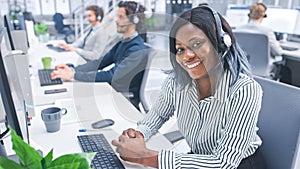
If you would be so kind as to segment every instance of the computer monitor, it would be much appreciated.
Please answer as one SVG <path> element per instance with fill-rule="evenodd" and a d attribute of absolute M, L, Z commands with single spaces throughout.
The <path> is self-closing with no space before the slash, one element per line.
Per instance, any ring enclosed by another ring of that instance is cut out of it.
<path fill-rule="evenodd" d="M 225 17 L 230 26 L 233 28 L 243 25 L 247 24 L 249 19 L 248 15 L 249 13 L 249 7 L 229 7 L 226 12 L 226 16 Z"/>
<path fill-rule="evenodd" d="M 13 42 L 13 39 L 11 33 L 12 30 L 14 30 L 14 28 L 10 19 L 9 16 L 5 15 L 3 16 L 4 22 L 4 26 L 5 26 L 7 30 L 6 29 L 10 45 L 12 50 L 16 50 L 15 49 Z"/>
<path fill-rule="evenodd" d="M 31 85 L 30 81 L 29 64 L 29 59 L 27 54 L 28 46 L 28 42 L 25 30 L 15 30 L 11 31 L 11 29 L 7 29 L 6 33 L 7 31 L 8 38 L 10 34 L 12 38 L 12 42 L 9 37 L 9 44 L 13 44 L 16 48 L 11 53 L 6 55 L 5 57 L 4 64 L 5 62 L 7 66 L 6 68 L 6 72 L 12 75 L 8 76 L 13 80 L 11 80 L 13 85 L 17 83 L 19 87 L 15 88 L 17 89 L 21 89 L 17 91 L 21 93 L 22 93 L 26 104 L 27 112 L 29 116 L 34 116 L 33 102 Z M 16 51 L 19 50 L 21 51 Z"/>
<path fill-rule="evenodd" d="M 270 8 L 268 8 L 266 12 L 267 16 L 267 17 L 263 19 L 262 24 L 263 25 L 272 28 L 273 31 L 276 32 L 282 33 L 293 34 L 295 28 L 298 15 L 298 10 L 292 9 L 271 8 Z"/>
<path fill-rule="evenodd" d="M 29 46 L 28 36 L 27 33 L 24 18 L 23 19 L 19 19 L 19 25 L 23 25 L 22 27 L 18 26 L 15 30 L 10 19 L 9 20 L 9 16 L 4 15 L 4 26 L 6 27 L 10 45 L 13 51 L 14 50 L 21 50 L 25 53 L 27 53 Z M 19 15 L 17 16 L 19 17 Z M 21 14 L 20 16 L 22 16 Z M 24 21 L 21 21 L 22 20 Z M 21 28 L 23 29 L 20 29 Z"/>
<path fill-rule="evenodd" d="M 2 104 L 4 108 L 6 117 L 8 125 L 10 125 L 16 132 L 19 136 L 23 138 L 24 141 L 29 143 L 28 130 L 27 120 L 28 120 L 26 112 L 25 103 L 22 93 L 18 92 L 17 93 L 17 88 L 20 88 L 19 84 L 11 85 L 5 68 L 6 66 L 4 62 L 4 57 L 10 54 L 11 49 L 8 42 L 8 37 L 6 31 L 4 27 L 0 28 L 0 42 L 1 46 L 0 51 L 0 89 Z"/>
<path fill-rule="evenodd" d="M 19 15 L 17 16 L 18 22 L 18 30 L 15 30 L 12 32 L 12 36 L 14 41 L 14 45 L 17 51 L 18 50 L 23 50 L 26 54 L 29 47 L 29 44 L 27 30 L 26 26 L 25 21 L 26 20 L 24 15 Z"/>
<path fill-rule="evenodd" d="M 296 35 L 300 35 L 300 9 L 298 9 L 298 14 L 297 19 L 294 30 L 294 34 Z"/>
<path fill-rule="evenodd" d="M 26 111 L 28 114 L 28 116 L 34 116 L 34 107 L 32 91 L 30 78 L 29 67 L 28 59 L 28 55 L 23 53 L 16 53 L 16 51 L 12 51 L 13 53 L 8 55 L 4 58 L 4 62 L 9 81 L 11 82 L 11 85 L 15 86 L 15 91 L 21 95 L 22 94 L 26 107 Z"/>

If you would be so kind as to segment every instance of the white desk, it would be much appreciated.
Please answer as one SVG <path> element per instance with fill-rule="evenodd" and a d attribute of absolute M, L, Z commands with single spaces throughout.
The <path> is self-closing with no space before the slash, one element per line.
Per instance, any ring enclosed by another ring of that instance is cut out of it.
<path fill-rule="evenodd" d="M 292 51 L 285 50 L 283 51 L 284 55 L 285 58 L 297 61 L 299 62 L 300 60 L 300 43 L 296 42 L 292 42 L 289 41 L 285 42 L 281 45 L 285 46 L 296 47 L 298 48 L 298 50 Z"/>
<path fill-rule="evenodd" d="M 143 118 L 143 115 L 121 94 L 117 92 L 107 83 L 98 83 L 66 82 L 62 85 L 57 85 L 42 87 L 39 84 L 39 80 L 37 76 L 37 69 L 42 68 L 41 57 L 45 56 L 50 56 L 55 58 L 53 66 L 62 63 L 81 63 L 80 58 L 72 52 L 57 53 L 46 48 L 44 43 L 31 49 L 29 53 L 29 59 L 32 66 L 30 70 L 33 74 L 31 80 L 35 103 L 51 103 L 54 105 L 43 105 L 35 107 L 35 117 L 32 118 L 29 133 L 32 146 L 43 151 L 44 156 L 52 149 L 54 149 L 54 158 L 64 154 L 73 153 L 81 153 L 82 151 L 78 142 L 77 135 L 88 134 L 103 133 L 109 142 L 118 138 L 122 131 L 130 127 L 135 128 L 137 121 Z M 47 133 L 44 124 L 41 118 L 40 113 L 42 109 L 53 106 L 64 107 L 68 109 L 67 115 L 63 116 L 61 128 L 58 132 L 52 133 Z M 168 149 L 174 148 L 174 146 L 164 137 L 160 134 L 155 135 L 146 143 L 148 147 L 155 150 Z M 79 129 L 91 129 L 91 123 L 106 118 L 112 119 L 116 122 L 114 125 L 104 129 L 90 131 L 83 133 L 79 132 Z M 44 89 L 56 88 L 60 88 L 65 87 L 69 90 L 65 93 L 48 95 L 44 95 Z M 143 166 L 130 163 L 122 161 L 126 168 L 146 168 Z M 9 139 L 5 139 L 5 146 L 9 147 L 11 144 Z M 15 154 L 11 149 L 7 149 L 7 155 Z M 69 103 L 73 103 L 75 105 L 69 107 L 68 100 L 69 98 Z"/>
<path fill-rule="evenodd" d="M 46 44 L 37 44 L 30 48 L 28 52 L 29 59 L 29 63 L 31 66 L 30 70 L 31 76 L 31 83 L 33 91 L 34 98 L 33 100 L 35 105 L 54 104 L 56 98 L 68 98 L 72 96 L 69 91 L 73 91 L 73 83 L 71 82 L 65 82 L 61 85 L 57 85 L 47 86 L 41 87 L 39 82 L 38 75 L 38 69 L 43 69 L 41 58 L 46 56 L 53 57 L 52 61 L 51 66 L 53 69 L 56 65 L 70 63 L 77 65 L 85 63 L 85 60 L 80 57 L 76 52 L 57 52 L 46 47 Z M 64 93 L 52 94 L 45 95 L 44 92 L 46 90 L 53 89 L 57 89 L 59 88 L 67 88 L 68 91 Z M 57 43 L 60 41 L 54 41 L 52 42 L 48 42 L 51 43 Z"/>
<path fill-rule="evenodd" d="M 67 115 L 63 116 L 61 130 L 54 133 L 47 133 L 43 122 L 40 115 L 42 109 L 49 107 L 49 105 L 41 106 L 36 107 L 35 111 L 36 115 L 32 120 L 29 129 L 31 142 L 34 147 L 43 151 L 44 155 L 54 148 L 54 157 L 69 153 L 78 153 L 82 151 L 76 137 L 77 135 L 88 134 L 103 133 L 110 143 L 112 139 L 116 139 L 121 134 L 123 130 L 136 125 L 136 121 L 143 118 L 142 114 L 136 110 L 134 106 L 121 94 L 117 92 L 106 83 L 78 83 L 78 90 L 74 91 L 73 93 L 75 97 L 73 99 L 76 106 L 76 111 L 72 110 L 67 107 L 68 111 Z M 173 148 L 172 144 L 164 137 L 159 134 L 152 138 L 146 143 L 149 148 L 157 150 Z M 81 134 L 78 129 L 91 129 L 91 123 L 104 118 L 109 118 L 114 120 L 115 124 L 107 128 L 93 131 L 89 131 Z M 104 90 L 97 90 L 94 95 L 90 95 L 90 89 L 87 93 L 79 92 L 79 90 L 91 88 L 94 86 L 93 88 L 99 88 Z M 145 168 L 142 166 L 122 161 L 126 168 Z M 12 151 L 8 151 L 8 154 L 12 154 Z"/>

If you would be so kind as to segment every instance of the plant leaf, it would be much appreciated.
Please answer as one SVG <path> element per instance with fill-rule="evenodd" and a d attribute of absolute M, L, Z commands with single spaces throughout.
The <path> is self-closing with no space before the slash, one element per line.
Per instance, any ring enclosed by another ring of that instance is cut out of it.
<path fill-rule="evenodd" d="M 0 156 L 0 169 L 24 169 L 23 167 L 14 161 L 6 158 L 4 158 Z"/>
<path fill-rule="evenodd" d="M 66 154 L 68 155 L 64 155 L 57 158 L 53 161 L 51 163 L 49 167 L 59 166 L 65 164 L 67 164 L 80 163 L 79 168 L 82 169 L 89 169 L 89 164 L 87 160 L 79 154 Z"/>
<path fill-rule="evenodd" d="M 78 153 L 79 155 L 87 160 L 89 166 L 90 166 L 92 161 L 97 153 L 98 152 L 89 152 L 87 153 Z"/>
<path fill-rule="evenodd" d="M 80 162 L 73 162 L 75 163 L 71 163 L 58 165 L 52 167 L 46 168 L 49 169 L 82 169 L 78 166 L 80 166 Z"/>
<path fill-rule="evenodd" d="M 51 149 L 51 151 L 43 158 L 41 162 L 42 162 L 42 166 L 43 168 L 47 168 L 50 164 L 52 162 L 53 156 L 53 149 Z"/>
<path fill-rule="evenodd" d="M 48 30 L 48 26 L 41 22 L 42 23 L 36 24 L 34 25 L 34 29 L 37 34 L 41 35 L 46 34 Z"/>
<path fill-rule="evenodd" d="M 11 136 L 13 145 L 13 149 L 18 157 L 21 165 L 22 166 L 26 168 L 35 169 L 40 169 L 42 168 L 41 164 L 42 156 L 34 149 L 22 140 L 10 126 L 9 128 L 11 132 Z"/>

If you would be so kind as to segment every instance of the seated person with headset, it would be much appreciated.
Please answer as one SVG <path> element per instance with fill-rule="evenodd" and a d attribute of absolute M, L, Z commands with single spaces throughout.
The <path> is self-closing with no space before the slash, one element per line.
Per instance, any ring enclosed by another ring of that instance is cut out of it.
<path fill-rule="evenodd" d="M 238 32 L 260 33 L 267 35 L 269 40 L 271 52 L 273 63 L 275 62 L 275 56 L 280 56 L 284 53 L 280 45 L 279 41 L 276 40 L 276 37 L 272 29 L 261 25 L 262 22 L 265 17 L 267 17 L 266 12 L 267 8 L 265 4 L 257 2 L 253 4 L 250 8 L 250 13 L 248 14 L 249 18 L 249 22 L 248 24 L 237 27 L 235 31 Z M 284 66 L 280 66 L 281 81 L 288 83 L 290 83 L 291 79 L 290 70 Z M 276 71 L 274 66 L 273 65 L 273 70 L 269 70 L 272 71 Z"/>
<path fill-rule="evenodd" d="M 140 101 L 139 96 L 139 92 L 143 75 L 143 73 L 147 63 L 149 49 L 144 45 L 144 41 L 138 34 L 136 28 L 140 23 L 141 20 L 145 19 L 144 13 L 145 9 L 143 6 L 133 1 L 122 1 L 118 4 L 116 24 L 118 33 L 122 33 L 122 39 L 107 53 L 101 58 L 73 68 L 66 65 L 58 65 L 51 74 L 52 79 L 60 78 L 67 81 L 75 80 L 89 82 L 109 82 L 115 90 L 119 92 L 129 92 L 135 96 L 130 99 L 131 103 L 138 108 L 138 105 Z M 102 70 L 106 67 L 112 64 L 115 64 L 108 70 Z"/>
<path fill-rule="evenodd" d="M 91 26 L 91 29 L 82 37 L 77 40 L 72 44 L 71 45 L 64 43 L 57 44 L 61 47 L 68 51 L 74 51 L 87 61 L 99 59 L 100 58 L 98 57 L 102 55 L 108 41 L 108 34 L 105 29 L 106 28 L 101 25 L 101 21 L 102 21 L 104 16 L 104 12 L 102 8 L 95 5 L 91 5 L 86 8 L 87 14 L 87 19 Z"/>
<path fill-rule="evenodd" d="M 212 168 L 265 169 L 264 162 L 259 149 L 262 142 L 257 133 L 257 123 L 262 101 L 262 88 L 251 76 L 250 67 L 247 58 L 237 44 L 231 28 L 222 16 L 206 5 L 194 8 L 185 12 L 176 20 L 171 28 L 169 37 L 170 41 L 170 59 L 173 67 L 174 73 L 169 76 L 163 84 L 160 96 L 151 109 L 142 120 L 138 122 L 137 129 L 126 129 L 119 138 L 112 141 L 122 159 L 147 166 L 164 169 L 173 168 Z M 146 147 L 145 141 L 158 132 L 158 129 L 176 112 L 178 128 L 184 136 L 191 149 L 190 153 L 179 153 L 169 150 L 154 151 Z"/>
<path fill-rule="evenodd" d="M 261 33 L 267 35 L 269 39 L 271 50 L 271 54 L 273 57 L 282 55 L 283 53 L 281 46 L 280 48 L 280 43 L 277 41 L 274 33 L 271 28 L 266 27 L 261 25 L 262 22 L 265 17 L 267 17 L 266 13 L 267 7 L 262 3 L 256 2 L 258 3 L 254 3 L 250 8 L 250 13 L 248 14 L 249 18 L 249 22 L 245 25 L 240 26 L 236 28 L 236 31 L 239 31 L 253 33 Z"/>

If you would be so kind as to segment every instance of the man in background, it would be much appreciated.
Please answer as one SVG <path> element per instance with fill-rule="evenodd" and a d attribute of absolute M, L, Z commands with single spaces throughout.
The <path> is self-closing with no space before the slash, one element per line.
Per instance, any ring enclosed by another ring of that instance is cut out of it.
<path fill-rule="evenodd" d="M 252 33 L 261 33 L 267 35 L 269 39 L 271 50 L 271 54 L 273 57 L 282 55 L 283 53 L 281 46 L 280 48 L 280 43 L 277 41 L 274 33 L 272 29 L 261 25 L 262 22 L 265 17 L 267 17 L 266 13 L 267 7 L 262 3 L 258 3 L 255 3 L 251 6 L 249 16 L 249 23 L 247 24 L 236 28 L 237 31 L 240 31 Z"/>
<path fill-rule="evenodd" d="M 52 79 L 60 78 L 66 81 L 70 81 L 75 80 L 87 82 L 109 82 L 116 91 L 126 93 L 130 92 L 134 95 L 130 100 L 133 105 L 137 108 L 140 101 L 139 94 L 141 83 L 148 58 L 148 50 L 144 43 L 143 39 L 139 35 L 137 31 L 137 25 L 141 22 L 143 23 L 145 7 L 133 1 L 121 1 L 118 6 L 116 19 L 117 31 L 118 33 L 123 34 L 121 40 L 107 53 L 101 58 L 73 68 L 66 65 L 59 65 L 51 74 Z"/>
<path fill-rule="evenodd" d="M 104 16 L 104 12 L 102 8 L 95 5 L 91 5 L 86 8 L 87 15 L 87 19 L 91 26 L 91 30 L 90 28 L 85 35 L 77 40 L 72 44 L 60 43 L 59 46 L 69 51 L 74 51 L 87 61 L 95 60 L 99 58 L 99 56 L 103 55 L 103 52 L 108 42 L 108 34 L 105 29 L 105 27 L 101 26 L 101 22 L 102 22 Z"/>
<path fill-rule="evenodd" d="M 265 4 L 258 2 L 256 3 L 255 3 L 250 7 L 249 20 L 248 24 L 237 27 L 235 31 L 238 32 L 259 33 L 267 35 L 268 37 L 269 42 L 271 51 L 271 58 L 273 65 L 271 72 L 277 76 L 279 75 L 281 81 L 287 83 L 291 83 L 291 71 L 285 66 L 281 64 L 276 66 L 274 65 L 276 56 L 280 56 L 283 54 L 283 50 L 280 46 L 280 42 L 276 40 L 276 37 L 272 29 L 261 25 L 263 19 L 267 17 L 266 12 L 267 8 Z"/>

